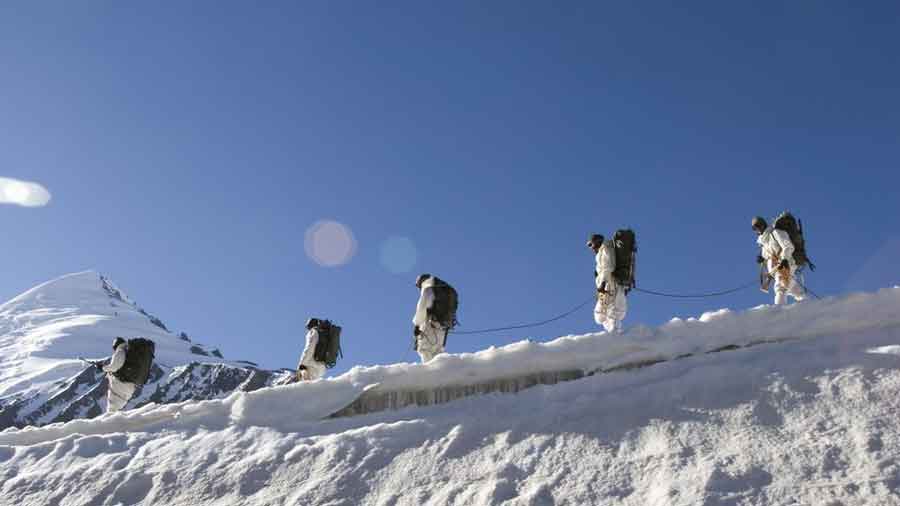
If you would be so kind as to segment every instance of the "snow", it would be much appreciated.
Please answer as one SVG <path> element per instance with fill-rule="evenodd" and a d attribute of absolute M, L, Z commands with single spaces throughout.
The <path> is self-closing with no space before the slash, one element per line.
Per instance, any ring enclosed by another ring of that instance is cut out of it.
<path fill-rule="evenodd" d="M 623 335 L 595 334 L 563 337 L 548 343 L 523 342 L 473 353 L 441 356 L 430 363 L 358 367 L 337 378 L 231 394 L 223 399 L 145 407 L 92 419 L 0 432 L 0 498 L 11 504 L 384 504 L 518 504 L 737 505 L 741 504 L 900 505 L 900 396 L 900 288 L 778 307 L 762 306 L 743 311 L 715 310 L 695 319 L 675 319 L 657 328 L 638 327 Z M 336 418 L 329 416 L 361 396 L 482 384 L 542 372 L 574 370 L 597 374 L 550 386 L 536 386 L 513 395 L 493 393 L 442 404 Z M 635 370 L 623 366 L 661 361 Z"/>
<path fill-rule="evenodd" d="M 889 346 L 885 346 L 876 348 L 869 350 L 870 353 L 891 354 L 900 356 L 900 345 L 893 345 Z"/>
<path fill-rule="evenodd" d="M 190 353 L 190 344 L 149 322 L 149 317 L 110 281 L 93 271 L 64 276 L 34 288 L 0 306 L 0 398 L 69 377 L 83 369 L 84 365 L 76 357 L 103 358 L 111 354 L 112 338 L 116 336 L 132 337 L 137 335 L 150 338 L 156 343 L 156 359 L 162 363 L 183 363 L 196 360 L 197 356 Z M 117 295 L 116 299 L 103 289 L 104 283 Z"/>

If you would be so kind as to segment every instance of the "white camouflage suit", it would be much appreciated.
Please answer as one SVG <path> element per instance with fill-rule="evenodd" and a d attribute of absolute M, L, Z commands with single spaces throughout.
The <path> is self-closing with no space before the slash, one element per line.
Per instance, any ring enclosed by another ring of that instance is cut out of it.
<path fill-rule="evenodd" d="M 598 290 L 606 283 L 606 294 L 598 292 L 598 299 L 594 312 L 596 324 L 603 326 L 607 332 L 616 332 L 622 330 L 622 323 L 627 313 L 627 300 L 624 289 L 619 287 L 613 275 L 616 266 L 615 255 L 615 247 L 612 239 L 603 242 L 596 255 L 596 274 L 595 282 Z"/>
<path fill-rule="evenodd" d="M 770 225 L 758 238 L 757 242 L 761 249 L 761 256 L 765 259 L 768 272 L 774 274 L 775 284 L 775 295 L 774 304 L 779 305 L 787 303 L 787 296 L 790 295 L 798 301 L 805 299 L 805 291 L 802 286 L 802 281 L 798 284 L 797 275 L 797 266 L 793 257 L 794 247 L 787 232 L 777 229 Z M 777 269 L 782 260 L 787 260 L 790 266 L 788 271 L 782 271 Z"/>
<path fill-rule="evenodd" d="M 434 277 L 430 277 L 423 282 L 421 286 L 420 296 L 417 307 L 412 323 L 421 330 L 416 340 L 416 350 L 420 356 L 423 363 L 428 362 L 437 355 L 444 352 L 444 342 L 448 331 L 438 322 L 428 319 L 428 311 L 433 305 L 435 301 L 434 289 Z"/>
<path fill-rule="evenodd" d="M 132 397 L 136 388 L 135 384 L 119 380 L 114 373 L 117 371 L 125 364 L 127 352 L 127 342 L 117 346 L 111 359 L 109 364 L 105 365 L 102 370 L 107 373 L 108 385 L 108 390 L 107 413 L 120 411 Z"/>
<path fill-rule="evenodd" d="M 319 334 L 316 328 L 311 328 L 306 335 L 306 344 L 298 366 L 298 379 L 306 381 L 310 381 L 319 379 L 323 377 L 326 371 L 326 367 L 324 363 L 315 360 L 314 355 L 319 338 Z M 301 365 L 306 367 L 302 372 L 299 368 Z"/>

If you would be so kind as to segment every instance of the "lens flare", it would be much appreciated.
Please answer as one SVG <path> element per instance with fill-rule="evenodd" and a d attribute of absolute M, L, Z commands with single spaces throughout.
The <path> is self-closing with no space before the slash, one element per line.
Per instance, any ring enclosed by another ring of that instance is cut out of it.
<path fill-rule="evenodd" d="M 356 253 L 357 243 L 350 228 L 334 220 L 320 220 L 307 229 L 305 236 L 305 248 L 307 256 L 317 264 L 324 267 L 335 267 L 347 264 Z"/>

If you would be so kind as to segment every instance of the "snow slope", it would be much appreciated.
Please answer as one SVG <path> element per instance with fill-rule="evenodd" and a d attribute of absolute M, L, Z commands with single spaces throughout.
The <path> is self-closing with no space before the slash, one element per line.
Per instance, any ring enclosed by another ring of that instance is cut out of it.
<path fill-rule="evenodd" d="M 338 378 L 232 394 L 224 399 L 153 406 L 92 419 L 0 433 L 0 504 L 294 504 L 317 505 L 517 504 L 740 505 L 745 504 L 900 505 L 900 287 L 783 307 L 761 307 L 742 312 L 718 311 L 694 320 L 676 320 L 656 329 L 639 328 L 624 336 L 570 336 L 545 344 L 525 342 L 473 354 L 443 357 L 427 365 L 402 364 L 353 370 Z M 531 388 L 515 395 L 491 394 L 435 406 L 390 410 L 363 416 L 325 418 L 353 399 L 380 389 L 410 390 L 487 381 L 493 378 L 562 367 L 601 372 L 575 381 Z M 634 370 L 621 366 L 667 360 Z M 731 345 L 757 345 L 733 350 Z"/>
<path fill-rule="evenodd" d="M 272 382 L 273 374 L 241 363 L 224 361 L 220 352 L 191 342 L 185 334 L 177 335 L 170 332 L 162 321 L 139 307 L 110 280 L 91 271 L 61 277 L 34 288 L 0 306 L 0 429 L 13 425 L 41 424 L 97 415 L 105 409 L 106 381 L 103 374 L 78 360 L 79 356 L 98 359 L 110 357 L 113 337 L 150 337 L 156 344 L 156 363 L 149 383 L 128 406 L 138 406 L 151 401 L 159 403 L 195 398 L 209 398 L 224 395 L 239 387 L 259 387 Z"/>

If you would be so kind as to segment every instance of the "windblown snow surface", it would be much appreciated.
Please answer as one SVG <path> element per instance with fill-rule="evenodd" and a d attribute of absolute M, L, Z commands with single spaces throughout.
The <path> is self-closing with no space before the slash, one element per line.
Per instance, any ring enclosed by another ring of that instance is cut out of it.
<path fill-rule="evenodd" d="M 716 311 L 696 319 L 674 320 L 658 328 L 638 327 L 621 336 L 598 334 L 563 337 L 548 343 L 521 342 L 472 354 L 442 355 L 427 365 L 407 364 L 353 369 L 340 377 L 233 394 L 223 399 L 145 407 L 92 419 L 25 429 L 8 429 L 0 434 L 0 503 L 12 505 L 214 504 L 281 505 L 502 505 L 601 504 L 654 505 L 900 505 L 900 288 L 778 307 L 762 306 L 744 312 Z M 340 418 L 328 417 L 364 392 L 459 386 L 536 371 L 574 368 L 598 374 L 551 386 L 537 386 L 513 395 L 489 394 L 438 405 Z"/>

